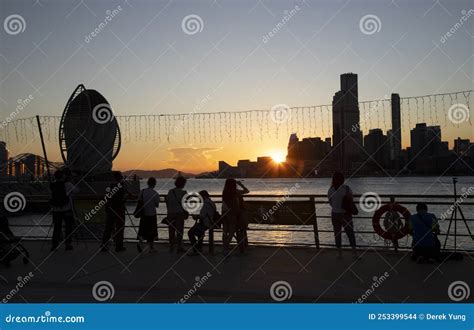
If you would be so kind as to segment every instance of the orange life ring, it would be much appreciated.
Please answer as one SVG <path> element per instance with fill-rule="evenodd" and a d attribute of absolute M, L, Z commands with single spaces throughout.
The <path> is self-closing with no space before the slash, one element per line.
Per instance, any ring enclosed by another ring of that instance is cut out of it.
<path fill-rule="evenodd" d="M 375 232 L 380 236 L 385 239 L 394 241 L 402 238 L 409 233 L 409 219 L 411 215 L 409 211 L 403 206 L 399 204 L 395 203 L 391 203 L 381 206 L 374 214 L 372 220 L 372 224 Z M 401 214 L 405 220 L 405 223 L 401 230 L 397 231 L 396 233 L 392 233 L 383 229 L 380 223 L 380 220 L 383 214 L 388 211 L 395 211 Z"/>

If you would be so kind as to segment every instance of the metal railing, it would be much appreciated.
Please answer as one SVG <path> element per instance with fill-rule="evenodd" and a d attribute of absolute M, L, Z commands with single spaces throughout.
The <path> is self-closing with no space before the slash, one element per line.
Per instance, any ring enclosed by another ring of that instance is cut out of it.
<path fill-rule="evenodd" d="M 329 209 L 327 195 L 319 194 L 295 194 L 291 195 L 277 194 L 249 194 L 245 196 L 245 201 L 277 201 L 283 199 L 287 201 L 296 200 L 301 200 L 314 203 L 316 212 L 315 220 L 316 224 L 315 230 L 312 225 L 292 225 L 250 224 L 248 229 L 250 244 L 268 246 L 295 246 L 308 247 L 317 245 L 324 247 L 334 247 L 333 238 L 327 237 L 328 242 L 321 242 L 320 236 L 329 236 L 333 234 L 330 214 L 321 212 L 324 208 Z M 379 195 L 382 205 L 394 201 L 399 204 L 409 206 L 415 205 L 419 202 L 425 202 L 429 208 L 442 208 L 446 212 L 455 202 L 452 195 L 428 195 L 406 194 L 401 195 L 389 194 Z M 358 246 L 368 248 L 391 248 L 390 243 L 378 236 L 371 226 L 373 212 L 353 216 L 354 226 L 354 231 L 358 238 Z M 298 233 L 309 234 L 305 242 L 286 242 L 282 241 L 273 243 L 256 240 L 252 240 L 253 234 L 260 232 L 268 233 L 275 232 Z M 9 225 L 13 228 L 42 228 L 46 235 L 30 235 L 24 237 L 27 239 L 49 239 L 52 233 L 51 224 L 46 223 L 24 224 L 16 224 L 11 220 Z M 474 196 L 465 196 L 460 206 L 470 210 L 464 213 L 467 226 L 474 220 Z M 131 213 L 127 212 L 125 230 L 134 234 L 133 228 L 137 228 L 139 219 L 134 219 Z M 37 203 L 48 203 L 46 196 L 35 196 L 27 200 L 33 200 Z M 161 224 L 161 220 L 165 217 L 166 213 L 158 212 L 158 229 L 166 229 L 166 225 Z M 460 250 L 470 253 L 474 252 L 474 244 L 470 241 L 469 246 L 463 246 Z M 468 233 L 456 232 L 457 239 L 473 239 Z M 219 206 L 222 202 L 221 195 L 212 194 L 211 197 Z M 101 200 L 96 196 L 81 196 L 81 200 Z M 441 231 L 440 239 L 443 244 L 447 234 L 446 231 Z M 127 206 L 131 207 L 136 203 L 136 199 L 127 200 Z M 308 242 L 310 235 L 314 234 L 318 242 Z M 457 227 L 464 226 L 463 219 L 457 218 Z M 354 199 L 358 206 L 361 195 L 355 194 Z M 409 249 L 410 245 L 400 245 L 398 249 Z M 454 237 L 454 233 L 452 227 L 448 238 Z M 371 239 L 360 239 L 365 235 L 369 235 Z M 160 202 L 164 204 L 164 196 L 160 196 Z M 445 226 L 450 221 L 449 216 L 444 222 Z M 167 240 L 160 237 L 159 242 L 163 242 Z M 126 238 L 127 241 L 137 241 L 131 238 Z M 357 230 L 357 227 L 366 227 L 362 230 Z M 214 233 L 222 232 L 218 229 Z M 79 223 L 85 223 L 79 219 Z M 189 229 L 190 225 L 184 228 Z M 207 239 L 211 235 L 206 235 Z"/>

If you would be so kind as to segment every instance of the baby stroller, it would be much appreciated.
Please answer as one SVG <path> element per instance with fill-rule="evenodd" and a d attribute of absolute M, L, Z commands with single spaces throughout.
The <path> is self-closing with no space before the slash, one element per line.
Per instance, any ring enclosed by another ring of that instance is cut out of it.
<path fill-rule="evenodd" d="M 6 267 L 10 267 L 10 263 L 19 256 L 22 255 L 24 264 L 29 264 L 29 253 L 26 249 L 21 243 L 22 238 L 14 236 L 10 229 L 7 217 L 0 215 L 0 263 L 4 264 Z"/>

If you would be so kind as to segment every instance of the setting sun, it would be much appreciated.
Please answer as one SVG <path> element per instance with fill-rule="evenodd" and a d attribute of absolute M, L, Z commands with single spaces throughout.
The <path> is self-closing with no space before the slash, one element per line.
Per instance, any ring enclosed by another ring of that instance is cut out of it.
<path fill-rule="evenodd" d="M 283 163 L 281 162 L 285 161 L 285 156 L 284 152 L 280 151 L 274 151 L 270 153 L 271 157 L 275 163 Z"/>

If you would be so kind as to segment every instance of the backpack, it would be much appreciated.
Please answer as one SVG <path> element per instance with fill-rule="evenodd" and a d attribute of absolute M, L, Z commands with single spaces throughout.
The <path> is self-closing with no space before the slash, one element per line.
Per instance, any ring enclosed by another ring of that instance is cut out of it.
<path fill-rule="evenodd" d="M 346 185 L 345 188 L 345 194 L 342 200 L 342 203 L 341 207 L 346 211 L 346 214 L 352 215 L 356 215 L 358 214 L 358 210 L 354 202 L 349 193 L 349 189 Z"/>
<path fill-rule="evenodd" d="M 51 206 L 56 207 L 61 207 L 67 205 L 69 202 L 69 196 L 67 196 L 66 191 L 65 182 L 61 181 L 56 181 L 58 182 L 53 182 L 50 187 L 51 191 L 51 197 L 50 202 Z"/>

